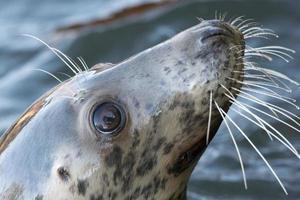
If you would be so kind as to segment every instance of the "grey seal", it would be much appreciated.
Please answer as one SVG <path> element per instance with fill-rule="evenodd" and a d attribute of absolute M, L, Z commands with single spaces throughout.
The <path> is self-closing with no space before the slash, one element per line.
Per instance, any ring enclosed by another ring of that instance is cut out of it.
<path fill-rule="evenodd" d="M 238 104 L 234 100 L 244 82 L 245 74 L 242 73 L 246 66 L 244 62 L 245 52 L 245 37 L 256 36 L 266 31 L 245 32 L 243 28 L 247 23 L 238 18 L 229 23 L 219 20 L 203 20 L 198 24 L 180 33 L 168 40 L 144 51 L 118 64 L 99 64 L 83 72 L 74 66 L 73 71 L 79 70 L 75 76 L 63 82 L 38 99 L 6 132 L 0 140 L 0 199 L 129 199 L 186 199 L 187 182 L 198 160 L 213 137 L 232 103 Z M 261 51 L 261 55 L 268 56 Z"/>

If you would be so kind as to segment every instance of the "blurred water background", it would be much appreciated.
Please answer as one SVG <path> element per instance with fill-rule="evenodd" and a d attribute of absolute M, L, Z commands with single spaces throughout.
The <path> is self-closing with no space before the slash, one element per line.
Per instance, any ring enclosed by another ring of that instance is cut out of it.
<path fill-rule="evenodd" d="M 47 70 L 53 73 L 62 72 L 67 72 L 67 68 L 46 48 L 36 41 L 20 35 L 26 33 L 34 35 L 46 41 L 72 57 L 82 56 L 90 66 L 100 62 L 108 62 L 117 63 L 134 54 L 165 40 L 180 31 L 197 23 L 196 17 L 207 19 L 214 18 L 215 11 L 228 12 L 230 16 L 244 15 L 248 18 L 252 18 L 269 28 L 273 29 L 280 35 L 279 39 L 270 41 L 258 40 L 250 41 L 250 45 L 257 46 L 268 44 L 286 46 L 300 52 L 300 1 L 292 0 L 242 0 L 238 1 L 228 0 L 217 0 L 185 1 L 155 9 L 147 13 L 118 20 L 104 25 L 73 31 L 62 32 L 58 33 L 57 29 L 77 23 L 83 23 L 98 19 L 103 19 L 120 10 L 127 7 L 149 2 L 158 2 L 151 0 L 89 0 L 85 1 L 77 0 L 12 0 L 8 1 L 0 1 L 0 136 L 30 104 L 45 92 L 57 84 L 55 80 L 45 74 L 31 70 L 37 68 Z M 226 128 L 222 125 L 213 141 L 199 162 L 193 174 L 188 187 L 188 199 L 226 199 L 230 200 L 267 199 L 274 200 L 291 199 L 295 200 L 300 199 L 300 161 L 276 141 L 270 141 L 266 134 L 245 120 L 230 113 L 236 121 L 250 137 L 270 162 L 288 190 L 290 195 L 286 196 L 268 169 L 255 152 L 236 131 L 235 134 L 244 160 L 249 186 L 248 190 L 244 190 L 240 167 L 234 147 Z M 295 53 L 295 59 L 288 63 L 276 59 L 272 64 L 266 64 L 267 67 L 283 72 L 292 78 L 300 81 L 300 53 Z M 300 151 L 300 134 L 270 119 L 269 122 L 283 132 Z M 265 99 L 272 103 L 276 103 L 299 114 L 295 108 L 273 99 Z M 290 96 L 300 101 L 300 90 L 294 87 L 295 91 Z"/>

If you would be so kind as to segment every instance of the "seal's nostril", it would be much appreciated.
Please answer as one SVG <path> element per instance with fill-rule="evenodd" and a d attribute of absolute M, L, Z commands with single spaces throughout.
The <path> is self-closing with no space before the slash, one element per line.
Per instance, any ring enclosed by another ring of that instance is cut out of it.
<path fill-rule="evenodd" d="M 220 28 L 212 28 L 214 29 L 209 29 L 204 32 L 204 35 L 201 40 L 203 42 L 208 39 L 210 38 L 222 36 L 226 37 L 230 37 L 232 35 L 225 30 Z"/>

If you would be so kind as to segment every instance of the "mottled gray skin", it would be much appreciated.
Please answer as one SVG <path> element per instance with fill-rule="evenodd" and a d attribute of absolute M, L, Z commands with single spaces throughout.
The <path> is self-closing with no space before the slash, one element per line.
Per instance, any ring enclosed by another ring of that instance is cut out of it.
<path fill-rule="evenodd" d="M 61 84 L 46 94 L 33 104 L 5 134 L 0 141 L 0 199 L 58 199 L 88 199 L 92 200 L 109 199 L 185 199 L 188 179 L 197 161 L 206 147 L 205 142 L 209 109 L 209 95 L 212 90 L 214 99 L 226 111 L 229 107 L 229 101 L 224 96 L 220 83 L 228 87 L 232 86 L 239 87 L 236 83 L 229 81 L 227 77 L 241 78 L 233 71 L 242 69 L 239 50 L 243 49 L 244 41 L 240 32 L 226 23 L 216 20 L 203 22 L 154 47 L 146 50 L 116 65 L 97 65 L 90 70 L 82 73 Z M 118 135 L 111 137 L 98 134 L 90 121 L 94 106 L 104 101 L 115 101 L 123 106 L 127 114 L 126 126 Z M 211 138 L 215 134 L 222 120 L 213 107 L 211 130 Z M 237 49 L 232 47 L 238 45 Z"/>

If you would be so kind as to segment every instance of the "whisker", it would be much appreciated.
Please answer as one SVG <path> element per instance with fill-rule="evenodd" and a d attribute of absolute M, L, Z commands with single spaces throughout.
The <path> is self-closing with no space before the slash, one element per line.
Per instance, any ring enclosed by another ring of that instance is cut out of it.
<path fill-rule="evenodd" d="M 249 21 L 250 22 L 242 25 L 244 26 L 238 27 L 237 27 L 240 31 L 244 31 L 248 28 L 255 26 L 259 25 L 258 24 L 257 22 L 253 21 Z"/>
<path fill-rule="evenodd" d="M 251 99 L 245 98 L 243 99 L 246 99 L 252 101 L 261 105 L 265 107 L 268 107 L 264 105 L 266 105 L 271 106 L 273 111 L 282 115 L 286 117 L 292 121 L 299 126 L 300 126 L 300 125 L 295 119 L 290 116 L 292 116 L 298 119 L 300 119 L 300 117 L 299 117 L 293 113 L 290 112 L 278 106 L 276 106 L 270 103 L 266 102 L 263 101 L 254 96 L 249 94 L 250 93 L 244 93 L 242 90 L 242 93 L 246 94 L 246 95 L 251 97 Z M 243 98 L 244 96 L 240 96 L 242 95 L 239 96 Z M 236 91 L 236 88 L 235 89 Z M 253 99 L 254 98 L 256 99 Z"/>
<path fill-rule="evenodd" d="M 62 83 L 64 82 L 52 73 L 42 69 L 33 69 L 31 70 L 42 72 L 50 76 L 56 80 L 60 83 Z M 67 88 L 72 94 L 73 96 L 75 93 L 75 92 L 69 88 L 67 86 Z M 72 100 L 73 97 L 66 96 L 62 96 L 66 98 L 71 98 Z"/>
<path fill-rule="evenodd" d="M 43 44 L 49 49 L 64 63 L 74 74 L 74 75 L 78 75 L 77 74 L 76 70 L 73 69 L 60 55 L 61 54 L 59 54 L 49 45 L 45 42 L 38 38 L 32 35 L 28 34 L 21 34 L 24 36 L 32 38 L 42 43 Z"/>
<path fill-rule="evenodd" d="M 235 22 L 236 24 L 237 22 L 242 21 L 242 20 L 244 17 L 244 16 L 240 16 L 236 18 L 231 22 L 229 23 L 233 26 L 235 26 Z"/>
<path fill-rule="evenodd" d="M 255 27 L 251 27 L 241 32 L 244 34 L 242 35 L 246 35 L 254 31 L 262 31 L 262 32 L 266 30 L 262 28 L 257 26 L 253 26 Z"/>
<path fill-rule="evenodd" d="M 77 70 L 77 74 L 78 73 L 82 72 L 81 68 L 79 67 L 75 61 L 74 61 L 69 57 L 59 50 L 55 48 L 52 48 L 53 50 L 64 57 L 74 68 L 75 69 Z"/>
<path fill-rule="evenodd" d="M 229 89 L 228 89 L 223 85 L 221 83 L 221 87 L 223 87 L 226 91 L 227 93 L 228 91 L 228 94 L 226 93 L 223 94 L 226 96 L 234 102 L 239 103 L 239 102 Z M 268 135 L 271 140 L 273 140 L 271 135 L 268 133 L 266 128 L 263 123 L 262 124 L 258 118 L 257 120 L 264 128 Z M 250 114 L 252 115 L 252 113 L 250 110 Z M 229 94 L 230 96 L 227 95 Z"/>
<path fill-rule="evenodd" d="M 209 141 L 210 130 L 211 122 L 212 105 L 212 91 L 210 91 L 210 97 L 209 110 L 208 125 L 206 139 L 206 145 L 208 145 Z"/>
<path fill-rule="evenodd" d="M 216 106 L 221 116 L 222 117 L 229 132 L 232 140 L 234 144 L 238 157 L 238 159 L 239 159 L 242 172 L 242 174 L 244 182 L 245 189 L 247 189 L 247 185 L 246 176 L 244 168 L 243 160 L 242 159 L 238 146 L 231 130 L 229 124 L 228 126 L 227 120 L 224 116 L 221 111 L 222 110 L 219 106 L 215 100 L 214 103 Z"/>
<path fill-rule="evenodd" d="M 276 113 L 272 107 L 268 106 L 268 104 L 264 101 L 252 95 L 250 95 L 250 94 L 240 90 L 236 90 L 236 88 L 231 88 L 243 94 L 247 94 L 245 95 L 252 97 L 252 99 L 255 99 L 259 105 L 262 105 L 268 108 L 274 115 L 278 117 L 277 113 Z M 240 94 L 239 95 L 240 97 L 244 97 Z"/>
<path fill-rule="evenodd" d="M 241 81 L 237 79 L 228 77 L 226 78 L 230 80 L 236 81 L 236 82 L 246 86 L 258 88 L 271 92 L 271 93 L 277 95 L 281 95 L 279 94 L 273 90 L 269 88 L 265 87 L 261 85 L 254 84 L 247 82 Z"/>
<path fill-rule="evenodd" d="M 72 78 L 72 76 L 66 73 L 62 72 L 58 72 L 58 73 L 63 75 L 69 78 Z"/>
<path fill-rule="evenodd" d="M 288 100 L 294 103 L 298 102 L 297 101 L 296 99 L 286 96 L 281 95 L 279 94 L 275 94 L 268 92 L 265 91 L 261 89 L 255 89 L 248 87 L 243 87 L 242 90 L 246 90 L 252 92 L 264 95 L 271 95 L 281 98 Z"/>
<path fill-rule="evenodd" d="M 238 24 L 234 26 L 240 30 L 243 30 L 241 28 L 244 26 L 248 27 L 250 25 L 254 23 L 256 24 L 256 22 L 254 22 L 254 19 L 248 19 L 244 20 Z"/>
<path fill-rule="evenodd" d="M 289 62 L 289 59 L 293 59 L 293 57 L 289 54 L 286 52 L 292 53 L 295 53 L 295 51 L 291 49 L 285 47 L 279 46 L 269 46 L 253 48 L 254 47 L 247 46 L 247 49 L 245 50 L 245 54 L 250 55 L 255 55 L 255 53 L 256 53 L 261 56 L 265 55 L 266 56 L 271 55 L 282 59 L 287 62 Z M 287 51 L 285 52 L 283 51 Z"/>
<path fill-rule="evenodd" d="M 284 88 L 280 86 L 273 84 L 269 84 L 265 82 L 259 81 L 244 81 L 244 83 L 255 85 L 258 85 L 270 87 L 282 90 L 286 92 L 291 93 L 292 91 L 292 90 Z"/>
<path fill-rule="evenodd" d="M 271 125 L 264 120 L 260 118 L 248 109 L 242 105 L 239 105 L 232 101 L 230 101 L 232 104 L 236 106 L 240 109 L 248 113 L 258 121 L 258 122 L 255 121 L 246 115 L 239 111 L 234 108 L 231 109 L 238 114 L 254 124 L 264 130 L 269 136 L 273 137 L 287 148 L 298 158 L 300 158 L 299 155 L 299 154 L 295 148 L 289 141 L 286 137 L 285 137 L 276 129 Z M 279 135 L 279 137 L 276 135 L 271 131 L 267 129 L 265 125 L 266 125 Z M 281 137 L 282 139 L 278 138 Z"/>
<path fill-rule="evenodd" d="M 245 52 L 245 54 L 244 58 L 250 58 L 254 57 L 254 56 L 263 58 L 269 61 L 272 61 L 273 60 L 272 57 L 268 56 L 270 55 L 263 54 L 259 52 L 254 52 L 256 53 L 252 52 L 254 53 L 249 52 Z"/>
<path fill-rule="evenodd" d="M 294 100 L 295 103 L 296 101 L 297 100 L 287 97 L 274 95 L 266 92 L 264 92 L 257 90 L 249 88 L 242 88 L 242 90 L 244 90 L 252 92 L 259 94 L 260 94 L 270 97 L 275 98 L 279 100 L 283 101 L 297 108 L 299 108 L 299 106 L 298 106 L 292 102 L 288 101 L 290 100 Z"/>
<path fill-rule="evenodd" d="M 87 64 L 83 58 L 81 57 L 76 58 L 80 61 L 85 71 L 88 71 L 89 69 L 88 65 Z"/>
<path fill-rule="evenodd" d="M 220 20 L 221 18 L 221 21 L 225 21 L 226 17 L 228 14 L 228 12 L 226 12 L 222 15 L 221 16 Z M 221 13 L 220 12 L 220 14 L 221 14 Z"/>
<path fill-rule="evenodd" d="M 239 103 L 239 102 L 232 93 L 231 91 L 230 93 L 230 89 L 229 91 L 225 86 L 221 84 L 221 85 L 226 91 L 227 92 L 231 95 L 229 97 L 228 94 L 224 93 L 225 95 L 226 96 L 234 102 Z M 269 134 L 266 128 L 263 123 L 261 123 L 260 119 L 255 117 L 253 113 L 250 111 L 250 114 L 254 116 L 259 123 L 264 127 L 264 129 L 268 135 L 271 140 L 273 140 L 272 136 Z"/>
<path fill-rule="evenodd" d="M 295 131 L 300 133 L 300 130 L 297 128 L 286 122 L 282 120 L 278 117 L 276 117 L 272 115 L 271 115 L 268 113 L 254 107 L 245 103 L 241 103 L 245 106 L 250 108 L 254 110 L 270 117 L 283 124 L 294 130 L 295 130 Z M 245 98 L 246 98 L 246 97 L 242 95 L 239 97 Z"/>
<path fill-rule="evenodd" d="M 271 75 L 274 77 L 278 77 L 279 78 L 287 81 L 293 84 L 294 84 L 299 87 L 300 85 L 300 83 L 296 81 L 293 80 L 287 76 L 286 75 L 274 70 L 261 67 L 256 67 L 252 65 L 251 67 L 246 67 L 242 70 L 247 71 L 253 70 L 255 71 L 259 71 L 259 72 Z"/>
<path fill-rule="evenodd" d="M 61 80 L 56 76 L 52 73 L 42 69 L 33 69 L 31 70 L 38 71 L 45 73 L 49 75 L 55 79 L 60 83 L 64 82 Z"/>
<path fill-rule="evenodd" d="M 259 76 L 251 75 L 244 74 L 246 75 L 242 75 L 242 77 L 246 78 L 244 79 L 248 79 L 252 80 L 250 79 L 260 80 L 270 83 L 272 83 L 278 86 L 279 86 L 279 85 L 268 77 L 267 77 L 263 75 Z"/>
<path fill-rule="evenodd" d="M 230 101 L 231 103 L 244 111 L 245 111 L 248 113 L 257 120 L 262 127 L 262 128 L 268 135 L 271 139 L 272 140 L 273 140 L 272 137 L 273 137 L 276 139 L 289 149 L 296 157 L 300 159 L 300 156 L 298 152 L 295 147 L 291 144 L 287 138 L 282 135 L 279 131 L 267 122 L 257 115 L 255 114 L 246 107 L 245 106 L 244 104 L 236 100 L 231 98 L 226 94 L 227 97 L 231 99 Z M 268 130 L 265 126 L 266 125 L 270 128 L 284 140 L 283 142 L 280 138 L 279 138 L 272 132 Z M 246 115 L 243 117 L 247 117 Z M 243 115 L 242 113 L 239 114 Z M 254 123 L 256 123 L 255 120 Z"/>
<path fill-rule="evenodd" d="M 269 163 L 261 153 L 258 149 L 249 138 L 239 126 L 232 120 L 230 116 L 228 116 L 224 110 L 220 108 L 221 112 L 224 114 L 226 118 L 228 118 L 231 123 L 235 126 L 248 142 L 254 149 L 262 159 L 265 163 L 276 179 L 287 196 L 288 193 L 286 189 L 283 184 L 279 178 L 276 173 L 270 165 Z"/>

